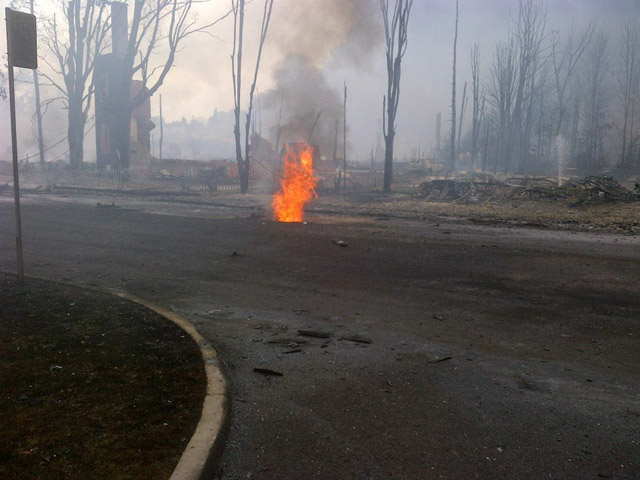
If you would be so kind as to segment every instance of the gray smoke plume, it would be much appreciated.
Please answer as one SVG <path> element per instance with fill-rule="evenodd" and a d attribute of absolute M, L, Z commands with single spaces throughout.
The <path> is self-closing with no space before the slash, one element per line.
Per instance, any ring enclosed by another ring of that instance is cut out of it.
<path fill-rule="evenodd" d="M 271 32 L 271 40 L 284 57 L 275 74 L 276 87 L 263 95 L 263 106 L 268 110 L 270 118 L 277 118 L 282 102 L 282 118 L 280 143 L 306 140 L 319 114 L 319 118 L 310 141 L 319 148 L 322 155 L 330 156 L 334 149 L 336 120 L 342 130 L 343 90 L 339 86 L 331 85 L 327 80 L 324 73 L 327 68 L 339 68 L 347 66 L 364 69 L 370 66 L 373 51 L 382 43 L 383 37 L 377 2 L 370 0 L 318 0 L 310 1 L 289 0 L 282 2 Z M 276 139 L 278 126 L 273 125 L 270 132 L 271 139 Z M 339 135 L 340 144 L 343 135 Z"/>

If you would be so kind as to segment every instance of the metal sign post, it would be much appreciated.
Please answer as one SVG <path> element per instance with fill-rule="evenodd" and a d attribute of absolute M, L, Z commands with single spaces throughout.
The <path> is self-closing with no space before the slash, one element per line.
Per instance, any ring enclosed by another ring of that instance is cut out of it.
<path fill-rule="evenodd" d="M 17 268 L 19 282 L 23 282 L 24 276 L 22 245 L 22 235 L 19 190 L 19 176 L 18 161 L 16 115 L 14 79 L 14 67 L 33 69 L 37 69 L 37 54 L 36 19 L 34 15 L 15 11 L 5 7 L 8 56 L 8 72 L 11 122 L 11 130 L 13 161 L 14 193 L 15 204 L 16 226 Z"/>

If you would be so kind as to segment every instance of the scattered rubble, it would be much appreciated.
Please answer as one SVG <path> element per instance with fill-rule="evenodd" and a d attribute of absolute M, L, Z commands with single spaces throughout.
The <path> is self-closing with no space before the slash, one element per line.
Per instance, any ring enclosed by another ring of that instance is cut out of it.
<path fill-rule="evenodd" d="M 561 186 L 554 186 L 546 187 L 536 186 L 528 188 L 519 194 L 524 197 L 535 198 L 555 198 L 559 200 L 564 200 L 572 206 L 577 206 L 582 204 L 608 202 L 629 202 L 638 201 L 639 197 L 629 190 L 623 187 L 619 182 L 612 178 L 607 176 L 590 176 L 577 181 L 570 181 Z"/>
<path fill-rule="evenodd" d="M 625 188 L 617 180 L 607 176 L 589 176 L 580 180 L 567 182 L 559 186 L 557 180 L 549 177 L 513 177 L 502 180 L 492 176 L 483 175 L 467 179 L 438 179 L 427 182 L 422 182 L 417 189 L 417 194 L 430 201 L 464 203 L 477 203 L 490 200 L 511 199 L 542 199 L 567 203 L 571 206 L 594 203 L 615 202 L 632 202 L 640 200 L 640 195 Z"/>

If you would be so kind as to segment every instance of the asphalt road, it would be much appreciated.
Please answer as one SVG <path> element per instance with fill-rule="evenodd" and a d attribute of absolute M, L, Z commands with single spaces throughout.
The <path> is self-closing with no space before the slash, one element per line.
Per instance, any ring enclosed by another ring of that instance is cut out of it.
<path fill-rule="evenodd" d="M 245 210 L 117 199 L 116 203 L 129 208 L 101 208 L 93 198 L 74 199 L 33 195 L 23 199 L 26 274 L 85 285 L 122 290 L 171 308 L 193 321 L 222 354 L 232 390 L 232 425 L 216 478 L 241 479 L 471 479 L 639 479 L 640 473 L 640 239 L 635 237 L 479 227 L 473 225 L 339 216 L 309 216 L 307 224 L 280 224 Z M 0 268 L 14 271 L 13 206 L 9 197 L 0 200 Z M 257 367 L 272 369 L 283 376 L 269 376 L 253 371 Z M 300 335 L 310 329 L 315 336 Z"/>

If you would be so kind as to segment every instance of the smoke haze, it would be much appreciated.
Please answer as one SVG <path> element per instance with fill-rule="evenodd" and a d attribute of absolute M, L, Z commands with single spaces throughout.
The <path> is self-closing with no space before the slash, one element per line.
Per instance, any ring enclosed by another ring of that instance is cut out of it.
<path fill-rule="evenodd" d="M 376 132 L 382 110 L 382 99 L 386 86 L 384 46 L 378 1 L 372 0 L 275 0 L 272 23 L 267 40 L 258 88 L 261 94 L 260 109 L 263 136 L 274 142 L 281 97 L 283 101 L 283 142 L 307 134 L 319 109 L 324 110 L 314 136 L 325 154 L 331 154 L 336 118 L 341 120 L 343 83 L 348 84 L 349 157 L 367 158 L 377 141 Z M 447 128 L 449 113 L 451 64 L 455 4 L 452 0 L 415 0 L 409 31 L 408 50 L 403 62 L 402 90 L 398 115 L 396 151 L 400 158 L 418 144 L 425 150 L 434 146 L 435 115 L 442 111 L 443 133 Z M 174 67 L 160 90 L 163 95 L 165 121 L 196 118 L 205 121 L 217 109 L 222 112 L 233 109 L 233 99 L 229 56 L 231 52 L 232 19 L 228 18 L 211 30 L 215 37 L 201 35 L 190 38 L 177 55 Z M 470 79 L 469 53 L 474 43 L 480 45 L 481 75 L 485 83 L 496 42 L 506 39 L 511 20 L 518 4 L 517 0 L 460 0 L 458 90 Z M 640 1 L 634 0 L 548 0 L 547 5 L 550 29 L 566 35 L 572 24 L 579 28 L 594 18 L 612 35 L 611 44 L 617 44 L 619 32 L 628 19 L 640 15 Z M 250 86 L 263 3 L 258 1 L 247 5 L 244 88 Z M 19 89 L 24 98 L 19 107 L 20 136 L 23 152 L 35 145 L 30 124 L 33 111 L 28 84 L 23 84 Z M 65 111 L 58 101 L 56 114 L 52 108 L 45 118 L 45 144 L 54 143 L 66 134 Z M 228 12 L 228 1 L 198 4 L 198 19 L 203 22 L 210 21 Z M 0 151 L 5 157 L 9 143 L 8 120 L 8 101 L 0 101 L 1 125 L 6 133 L 0 137 Z M 231 124 L 215 135 L 231 139 L 233 128 Z M 92 159 L 93 133 L 87 135 L 87 158 Z M 43 100 L 58 95 L 54 90 L 44 88 Z M 158 95 L 152 99 L 152 115 L 158 115 Z M 53 1 L 41 0 L 39 7 L 46 10 Z M 203 152 L 203 158 L 215 157 L 219 152 Z M 4 50 L 5 34 L 0 34 L 0 47 Z"/>

